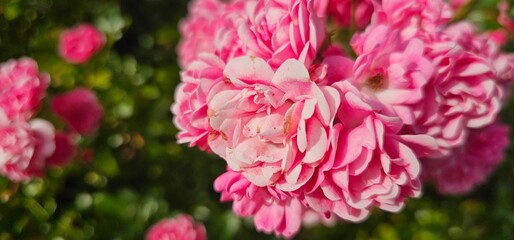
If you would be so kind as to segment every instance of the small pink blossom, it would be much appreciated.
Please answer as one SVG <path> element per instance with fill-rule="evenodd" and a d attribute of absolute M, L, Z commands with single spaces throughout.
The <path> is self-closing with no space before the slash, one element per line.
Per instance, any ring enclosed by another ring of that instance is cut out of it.
<path fill-rule="evenodd" d="M 22 58 L 17 60 L 10 60 L 0 64 L 0 85 L 2 86 L 0 89 L 0 110 L 10 121 L 17 120 L 26 121 L 33 115 L 45 93 L 50 81 L 48 74 L 38 72 L 37 62 L 29 58 Z"/>
<path fill-rule="evenodd" d="M 178 59 L 182 68 L 187 68 L 189 64 L 193 62 L 200 54 L 205 53 L 215 54 L 216 52 L 220 58 L 222 49 L 216 49 L 221 42 L 227 41 L 231 41 L 232 36 L 223 34 L 220 29 L 227 27 L 232 23 L 228 20 L 234 15 L 235 10 L 233 10 L 235 4 L 230 3 L 228 4 L 218 0 L 193 0 L 189 6 L 189 15 L 179 23 L 179 30 L 182 37 L 177 47 Z"/>
<path fill-rule="evenodd" d="M 157 223 L 152 226 L 148 231 L 146 235 L 146 240 L 203 240 L 207 239 L 206 231 L 204 225 L 200 223 L 195 223 L 192 217 L 183 213 L 172 218 L 164 219 Z"/>
<path fill-rule="evenodd" d="M 62 58 L 71 63 L 75 64 L 79 64 L 87 62 L 92 56 L 102 49 L 105 44 L 105 35 L 101 32 L 94 26 L 89 24 L 81 24 L 69 29 L 68 29 L 61 34 L 59 41 L 59 53 Z"/>
<path fill-rule="evenodd" d="M 69 92 L 56 96 L 52 100 L 52 110 L 73 130 L 81 134 L 91 134 L 95 132 L 99 126 L 100 121 L 103 115 L 103 108 L 98 101 L 97 97 L 91 90 L 83 88 L 77 88 Z"/>
<path fill-rule="evenodd" d="M 503 160 L 505 151 L 509 143 L 509 127 L 503 124 L 497 122 L 480 129 L 475 129 L 471 130 L 464 144 L 453 149 L 451 154 L 442 158 L 427 158 L 422 161 L 424 168 L 423 176 L 425 180 L 435 182 L 438 191 L 443 194 L 461 194 L 469 192 L 477 185 L 482 183 L 487 177 L 499 164 Z"/>

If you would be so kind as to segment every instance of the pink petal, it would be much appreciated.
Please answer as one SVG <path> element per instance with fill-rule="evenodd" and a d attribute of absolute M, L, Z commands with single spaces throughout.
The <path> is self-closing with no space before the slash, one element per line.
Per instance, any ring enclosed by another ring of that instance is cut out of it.
<path fill-rule="evenodd" d="M 304 157 L 302 161 L 305 163 L 313 163 L 318 161 L 324 156 L 327 151 L 328 147 L 328 143 L 327 134 L 323 126 L 317 121 L 309 121 L 307 127 L 307 133 L 308 131 L 307 140 L 308 147 Z"/>
<path fill-rule="evenodd" d="M 244 80 L 253 80 L 267 82 L 273 78 L 274 73 L 271 67 L 263 59 L 255 57 L 247 56 L 243 56 L 241 57 L 235 58 L 229 61 L 223 70 L 223 74 L 226 76 L 232 77 Z"/>

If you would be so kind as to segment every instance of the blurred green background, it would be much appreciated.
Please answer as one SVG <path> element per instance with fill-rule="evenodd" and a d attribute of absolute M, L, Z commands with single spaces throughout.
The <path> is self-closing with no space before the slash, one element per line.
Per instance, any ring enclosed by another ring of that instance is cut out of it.
<path fill-rule="evenodd" d="M 239 219 L 230 212 L 231 204 L 219 203 L 219 194 L 213 191 L 213 180 L 225 170 L 225 163 L 216 157 L 175 143 L 176 133 L 169 110 L 175 87 L 180 80 L 175 51 L 175 47 L 180 37 L 177 28 L 178 21 L 187 14 L 187 0 L 0 0 L 0 61 L 29 55 L 39 63 L 40 70 L 49 72 L 52 78 L 48 96 L 82 86 L 90 87 L 97 93 L 106 113 L 97 137 L 81 139 L 81 148 L 93 150 L 93 158 L 88 162 L 82 155 L 87 154 L 83 150 L 70 167 L 48 170 L 46 178 L 23 184 L 13 183 L 0 178 L 0 239 L 142 239 L 148 227 L 159 220 L 182 212 L 190 214 L 206 225 L 209 239 L 274 239 L 274 236 L 255 232 L 250 220 Z M 504 161 L 487 182 L 468 195 L 456 197 L 439 196 L 431 186 L 426 187 L 422 198 L 409 201 L 406 208 L 398 215 L 376 210 L 368 220 L 360 224 L 340 223 L 333 227 L 303 228 L 296 239 L 514 239 L 514 152 L 509 150 Z M 93 23 L 108 36 L 107 46 L 86 65 L 73 65 L 65 63 L 57 54 L 58 37 L 63 30 L 82 22 Z M 495 22 L 497 1 L 480 1 L 467 16 L 486 30 L 499 27 Z M 503 121 L 514 125 L 514 104 L 512 100 L 501 114 Z M 49 101 L 47 97 L 39 115 L 50 120 L 58 126 L 63 126 L 49 111 Z M 511 42 L 508 46 L 512 52 L 514 46 Z"/>

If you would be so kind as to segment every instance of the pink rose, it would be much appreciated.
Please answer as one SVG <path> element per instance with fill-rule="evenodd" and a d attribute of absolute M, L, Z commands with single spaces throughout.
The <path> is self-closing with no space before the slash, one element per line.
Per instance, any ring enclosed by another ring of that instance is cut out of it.
<path fill-rule="evenodd" d="M 225 62 L 235 57 L 250 55 L 262 58 L 268 62 L 273 68 L 277 68 L 281 63 L 290 58 L 297 59 L 309 67 L 315 59 L 326 37 L 325 28 L 321 19 L 317 14 L 318 9 L 314 8 L 312 0 L 297 0 L 293 1 L 275 0 L 239 0 L 226 3 L 215 3 L 211 1 L 198 1 L 194 2 L 191 9 L 193 14 L 182 22 L 180 27 L 184 37 L 178 47 L 179 59 L 183 67 L 188 66 L 201 52 L 214 54 Z"/>
<path fill-rule="evenodd" d="M 33 60 L 29 58 L 22 58 L 17 60 L 10 60 L 1 64 L 0 65 L 0 85 L 2 86 L 0 89 L 0 111 L 11 121 L 16 120 L 27 121 L 34 113 L 45 93 L 50 81 L 48 74 L 44 73 L 38 73 L 37 63 Z"/>
<path fill-rule="evenodd" d="M 316 170 L 317 181 L 310 183 L 305 198 L 307 205 L 319 213 L 334 214 L 345 220 L 357 222 L 364 220 L 369 214 L 372 208 L 376 207 L 387 211 L 396 212 L 402 209 L 405 199 L 412 197 L 418 197 L 421 193 L 421 186 L 419 178 L 421 166 L 417 157 L 431 151 L 437 147 L 435 140 L 426 135 L 404 135 L 399 132 L 402 127 L 401 120 L 379 104 L 369 100 L 347 81 L 343 81 L 333 84 L 341 93 L 341 106 L 338 111 L 338 116 L 330 134 L 330 153 L 327 158 Z"/>
<path fill-rule="evenodd" d="M 239 183 L 216 184 L 216 190 L 222 192 L 222 201 L 234 200 L 234 211 L 241 216 L 255 216 L 256 226 L 267 232 L 274 232 L 279 235 L 291 236 L 301 224 L 280 215 L 288 209 L 280 206 L 299 203 L 295 211 L 296 219 L 300 219 L 304 208 L 329 217 L 333 215 L 348 221 L 362 221 L 374 206 L 389 211 L 400 211 L 407 197 L 417 197 L 421 193 L 419 180 L 420 166 L 417 156 L 423 156 L 436 149 L 437 145 L 434 139 L 426 135 L 403 135 L 399 132 L 403 125 L 400 119 L 378 102 L 371 102 L 347 81 L 336 82 L 331 86 L 318 86 L 311 79 L 308 71 L 302 63 L 293 59 L 286 60 L 275 72 L 262 58 L 242 57 L 229 61 L 224 70 L 226 80 L 212 87 L 207 99 L 209 121 L 212 129 L 208 142 L 213 152 L 225 159 L 232 173 Z M 327 63 L 327 69 L 332 69 L 332 65 L 352 64 L 344 58 L 336 58 Z M 273 199 L 265 203 L 258 201 L 254 194 L 243 190 L 262 192 L 263 199 Z M 238 208 L 239 204 L 256 208 Z M 326 76 L 341 77 L 341 73 Z M 263 222 L 257 217 L 263 214 Z M 321 82 L 334 82 L 330 80 L 321 80 Z M 244 199 L 248 195 L 253 199 Z M 288 216 L 294 213 L 283 214 Z"/>
<path fill-rule="evenodd" d="M 432 76 L 433 72 L 433 64 L 424 54 L 425 43 L 416 37 L 402 42 L 399 31 L 394 30 L 385 25 L 378 25 L 367 28 L 366 33 L 355 36 L 353 43 L 355 50 L 359 55 L 354 66 L 354 76 L 350 81 L 360 88 L 361 91 L 376 98 L 386 106 L 394 110 L 405 124 L 413 124 L 415 120 L 414 109 L 410 106 L 424 99 L 424 88 Z"/>
<path fill-rule="evenodd" d="M 455 42 L 446 40 L 442 34 L 442 41 L 435 41 L 427 45 L 426 54 L 431 61 L 435 64 L 432 78 L 425 88 L 425 94 L 424 101 L 420 102 L 414 106 L 416 121 L 412 128 L 415 133 L 427 133 L 437 139 L 442 154 L 447 154 L 449 149 L 461 145 L 468 134 L 468 128 L 481 128 L 493 122 L 501 108 L 505 90 L 503 86 L 498 83 L 493 66 L 486 58 L 460 48 Z"/>
<path fill-rule="evenodd" d="M 425 180 L 435 182 L 438 191 L 443 194 L 461 194 L 469 192 L 477 185 L 482 183 L 487 177 L 499 164 L 504 158 L 505 151 L 509 144 L 509 127 L 499 123 L 494 123 L 483 128 L 471 130 L 464 144 L 452 150 L 451 154 L 446 157 L 440 158 L 427 158 L 422 161 L 424 168 L 423 176 Z"/>
<path fill-rule="evenodd" d="M 444 26 L 448 24 L 453 16 L 452 10 L 447 3 L 441 0 L 420 0 L 416 1 L 406 0 L 382 0 L 381 3 L 375 5 L 376 10 L 373 18 L 372 25 L 385 24 L 393 28 L 401 31 L 402 38 L 410 38 L 414 36 L 421 36 L 435 34 L 439 32 Z"/>
<path fill-rule="evenodd" d="M 283 191 L 294 191 L 300 188 L 313 176 L 316 166 L 322 162 L 328 149 L 329 141 L 329 132 L 339 104 L 339 93 L 329 86 L 318 86 L 310 80 L 310 75 L 302 62 L 290 59 L 283 63 L 276 72 L 263 59 L 251 57 L 242 57 L 229 61 L 224 70 L 225 80 L 212 87 L 207 99 L 209 122 L 212 129 L 208 141 L 211 150 L 224 158 L 232 169 L 243 174 L 249 181 L 258 186 L 273 186 Z"/>
<path fill-rule="evenodd" d="M 238 47 L 237 31 L 237 27 L 235 19 L 239 18 L 244 11 L 245 1 L 193 0 L 189 6 L 189 15 L 179 23 L 179 30 L 182 37 L 177 47 L 178 60 L 181 67 L 186 68 L 202 54 L 214 54 L 225 62 L 229 59 L 243 54 L 242 49 Z"/>
<path fill-rule="evenodd" d="M 97 97 L 91 90 L 83 88 L 77 88 L 69 92 L 56 96 L 52 100 L 52 110 L 73 130 L 81 134 L 91 134 L 95 132 L 99 126 L 100 121 L 103 115 L 103 108 L 98 101 Z"/>
<path fill-rule="evenodd" d="M 186 67 L 181 76 L 183 81 L 176 90 L 175 101 L 171 108 L 174 115 L 174 123 L 180 131 L 177 137 L 180 143 L 189 142 L 191 147 L 197 145 L 204 150 L 210 150 L 206 140 L 216 136 L 209 125 L 207 118 L 206 95 L 214 85 L 226 79 L 222 70 L 225 66 L 225 62 L 237 56 L 250 54 L 261 57 L 274 66 L 289 58 L 297 58 L 308 66 L 313 60 L 325 36 L 325 32 L 320 19 L 313 13 L 310 1 L 303 0 L 292 3 L 285 1 L 235 1 L 224 3 L 208 0 L 198 0 L 193 2 L 190 8 L 192 14 L 180 24 L 184 36 L 179 45 L 179 58 Z M 294 36 L 289 36 L 289 28 L 297 32 Z M 262 14 L 262 9 L 269 9 L 270 14 Z M 258 47 L 266 45 L 270 45 L 265 48 Z M 258 23 L 265 21 L 264 26 Z M 205 47 L 198 43 L 209 45 Z"/>
<path fill-rule="evenodd" d="M 191 216 L 183 214 L 170 218 L 164 219 L 157 223 L 152 226 L 148 231 L 146 235 L 146 240 L 162 240 L 166 239 L 175 240 L 203 240 L 207 239 L 206 232 L 204 225 L 200 223 L 195 223 Z"/>
<path fill-rule="evenodd" d="M 510 67 L 508 58 L 501 58 L 496 44 L 485 37 L 478 37 L 471 26 L 463 23 L 447 28 L 446 7 L 441 1 L 424 2 L 409 2 L 410 5 L 401 5 L 402 0 L 388 0 L 382 2 L 382 9 L 378 11 L 374 22 L 363 32 L 354 37 L 352 45 L 359 56 L 354 69 L 357 86 L 364 86 L 363 91 L 372 97 L 376 98 L 395 111 L 405 124 L 409 125 L 403 129 L 412 134 L 428 134 L 436 139 L 439 146 L 438 155 L 448 154 L 451 148 L 461 145 L 466 137 L 468 128 L 480 128 L 491 123 L 497 115 L 506 96 L 506 80 L 502 80 L 499 75 L 509 77 L 506 73 Z M 379 83 L 378 91 L 365 90 L 370 82 Z M 385 41 L 379 36 L 388 36 Z M 410 17 L 408 22 L 405 17 Z M 402 12 L 397 11 L 404 8 Z"/>
<path fill-rule="evenodd" d="M 189 7 L 189 15 L 179 23 L 179 30 L 182 35 L 177 47 L 178 60 L 182 68 L 187 68 L 189 64 L 195 60 L 200 53 L 214 53 L 215 47 L 215 43 L 214 41 L 217 29 L 226 21 L 224 17 L 228 11 L 226 4 L 218 0 L 195 0 L 190 2 Z"/>
<path fill-rule="evenodd" d="M 1 139 L 5 140 L 0 145 L 0 150 L 2 157 L 0 168 L 0 172 L 13 181 L 27 181 L 34 177 L 42 177 L 46 164 L 46 159 L 54 153 L 55 149 L 55 144 L 54 135 L 55 129 L 51 123 L 42 119 L 33 119 L 30 123 L 30 127 L 23 122 L 12 123 L 8 126 L 4 126 L 0 131 Z M 10 140 L 12 143 L 5 143 Z"/>
<path fill-rule="evenodd" d="M 241 48 L 244 55 L 251 55 L 264 59 L 275 69 L 288 59 L 293 58 L 305 64 L 308 68 L 315 59 L 326 37 L 324 22 L 318 17 L 314 8 L 312 0 L 278 1 L 280 0 L 260 0 L 258 1 L 245 1 L 244 15 L 240 18 L 235 18 L 236 23 L 239 47 Z"/>
<path fill-rule="evenodd" d="M 31 131 L 29 123 L 23 122 L 17 122 L 6 125 L 0 126 L 0 173 L 5 176 L 14 181 L 22 181 L 27 180 L 27 175 L 23 172 L 29 165 L 34 154 L 36 146 L 36 140 Z"/>
<path fill-rule="evenodd" d="M 241 216 L 253 216 L 257 229 L 267 232 L 274 232 L 278 236 L 290 237 L 297 232 L 301 224 L 302 212 L 309 208 L 301 204 L 302 196 L 307 183 L 315 177 L 316 169 L 329 154 L 329 137 L 332 122 L 339 104 L 339 96 L 337 90 L 327 86 L 318 86 L 310 80 L 310 75 L 303 63 L 293 59 L 286 60 L 275 72 L 265 60 L 253 57 L 241 57 L 232 60 L 225 67 L 224 72 L 225 80 L 212 87 L 207 97 L 209 123 L 212 129 L 208 141 L 211 150 L 225 159 L 231 171 L 216 181 L 216 190 L 222 192 L 222 201 L 234 200 L 234 211 Z M 240 181 L 232 188 L 224 177 Z M 256 191 L 255 195 L 244 191 Z M 244 184 L 251 187 L 238 188 Z"/>
<path fill-rule="evenodd" d="M 491 65 L 496 76 L 495 80 L 504 87 L 505 92 L 507 93 L 514 81 L 514 55 L 510 53 L 505 53 L 501 51 L 501 47 L 505 44 L 506 33 L 502 31 L 496 31 L 483 33 L 479 33 L 477 27 L 470 22 L 462 21 L 447 27 L 444 31 L 444 33 L 466 50 L 483 58 Z M 508 94 L 503 94 L 502 100 L 506 100 L 508 98 Z"/>
<path fill-rule="evenodd" d="M 85 63 L 104 46 L 106 40 L 104 34 L 97 29 L 93 25 L 87 24 L 81 24 L 63 32 L 60 37 L 59 42 L 59 52 L 60 56 L 70 63 L 76 64 Z"/>

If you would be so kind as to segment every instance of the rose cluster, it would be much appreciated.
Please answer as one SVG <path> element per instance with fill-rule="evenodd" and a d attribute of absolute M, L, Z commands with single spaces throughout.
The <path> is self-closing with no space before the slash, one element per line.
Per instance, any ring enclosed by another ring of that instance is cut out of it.
<path fill-rule="evenodd" d="M 42 177 L 46 167 L 63 166 L 69 163 L 77 153 L 77 143 L 81 135 L 90 135 L 95 133 L 104 110 L 91 90 L 84 88 L 77 88 L 68 92 L 54 96 L 51 100 L 51 109 L 58 118 L 65 123 L 67 129 L 62 130 L 56 129 L 52 123 L 47 120 L 36 117 L 52 80 L 48 73 L 40 73 L 36 61 L 28 57 L 13 59 L 0 63 L 0 175 L 4 176 L 13 181 L 27 181 L 35 177 Z M 84 63 L 103 45 L 103 37 L 98 30 L 89 25 L 81 25 L 63 33 L 59 47 L 60 53 L 65 60 L 74 63 Z"/>
<path fill-rule="evenodd" d="M 466 193 L 484 180 L 501 161 L 508 142 L 509 128 L 498 121 L 498 113 L 508 98 L 514 78 L 514 56 L 500 50 L 506 41 L 507 31 L 480 32 L 476 26 L 466 21 L 452 21 L 457 3 L 451 5 L 441 0 L 384 0 L 372 1 L 328 0 L 193 0 L 188 15 L 180 24 L 182 39 L 178 47 L 179 62 L 182 68 L 181 81 L 175 92 L 175 102 L 171 108 L 175 124 L 179 130 L 178 141 L 218 155 L 227 162 L 227 172 L 215 179 L 214 188 L 221 193 L 221 201 L 233 201 L 233 211 L 240 217 L 253 217 L 256 229 L 288 238 L 298 232 L 303 222 L 363 221 L 374 207 L 394 213 L 402 209 L 406 199 L 421 196 L 423 182 L 432 182 L 442 194 Z M 330 32 L 357 30 L 347 41 L 337 41 Z M 503 22 L 511 20 L 502 12 Z"/>

